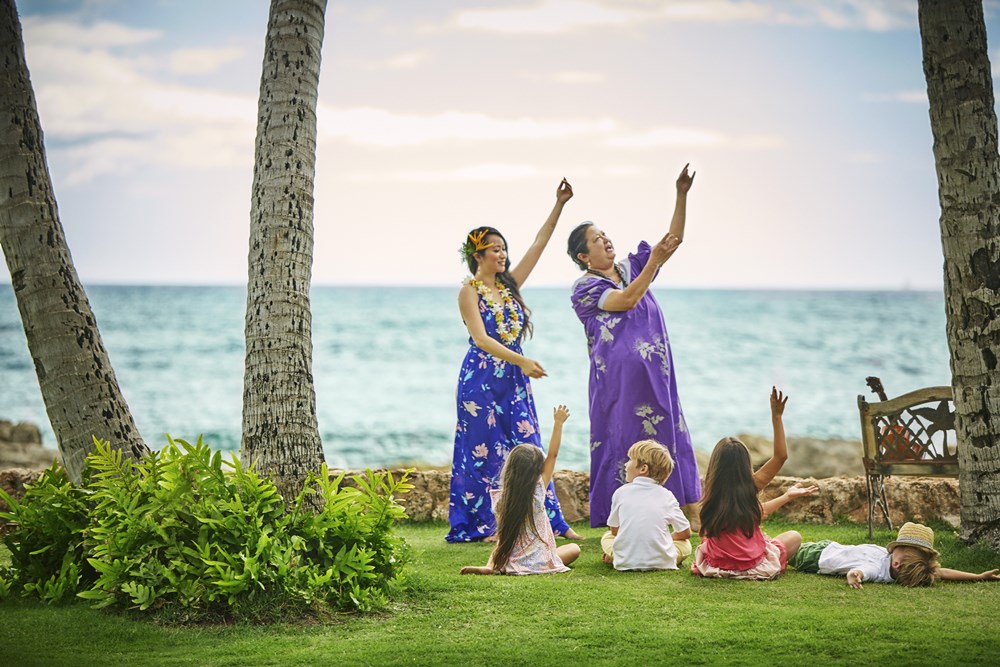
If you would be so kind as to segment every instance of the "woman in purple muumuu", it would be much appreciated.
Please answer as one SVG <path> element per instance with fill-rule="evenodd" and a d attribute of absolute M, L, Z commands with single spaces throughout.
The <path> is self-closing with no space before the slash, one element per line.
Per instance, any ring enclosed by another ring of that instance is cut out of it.
<path fill-rule="evenodd" d="M 686 164 L 676 182 L 676 204 L 668 233 L 652 247 L 644 240 L 625 262 L 615 262 L 615 248 L 604 232 L 588 221 L 576 227 L 569 237 L 568 254 L 585 273 L 574 283 L 571 296 L 573 308 L 584 326 L 591 360 L 590 393 L 591 466 L 590 471 L 590 518 L 593 528 L 607 524 L 613 492 L 624 483 L 628 448 L 635 442 L 651 438 L 668 447 L 676 466 L 665 484 L 683 507 L 700 500 L 701 486 L 691 439 L 680 405 L 669 340 L 662 311 L 650 288 L 662 265 L 671 257 L 683 239 L 687 196 L 695 175 Z M 692 507 L 684 507 L 690 516 Z"/>

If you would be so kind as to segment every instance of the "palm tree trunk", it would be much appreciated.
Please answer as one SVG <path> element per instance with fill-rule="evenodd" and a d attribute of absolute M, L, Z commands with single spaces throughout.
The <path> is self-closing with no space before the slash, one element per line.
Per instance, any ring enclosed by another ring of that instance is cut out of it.
<path fill-rule="evenodd" d="M 297 495 L 308 472 L 318 472 L 324 459 L 317 423 L 312 365 L 311 316 L 309 295 L 313 246 L 313 201 L 316 137 L 316 115 L 321 48 L 324 34 L 325 0 L 272 0 L 268 25 L 261 82 L 251 208 L 242 448 L 243 458 L 254 463 L 262 474 L 272 479 L 286 500 Z"/>
<path fill-rule="evenodd" d="M 13 288 L 36 371 L 41 393 L 66 469 L 74 483 L 78 483 L 94 436 L 108 440 L 128 455 L 138 459 L 148 453 L 117 382 L 86 295 L 75 270 L 59 217 L 43 144 L 43 137 L 27 66 L 20 23 L 13 0 L 0 0 L 0 50 L 6 61 L 0 76 L 0 241 L 11 275 Z"/>
<path fill-rule="evenodd" d="M 941 209 L 940 225 L 944 256 L 947 327 L 955 402 L 961 494 L 961 538 L 968 541 L 986 539 L 1000 550 L 1000 370 L 996 359 L 1000 351 L 1000 167 L 991 67 L 988 58 L 982 3 L 978 0 L 919 0 L 919 16 Z"/>

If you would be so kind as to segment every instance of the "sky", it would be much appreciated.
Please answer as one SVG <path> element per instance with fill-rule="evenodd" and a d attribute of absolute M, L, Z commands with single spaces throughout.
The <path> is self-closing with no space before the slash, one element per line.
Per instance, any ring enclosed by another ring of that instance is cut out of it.
<path fill-rule="evenodd" d="M 515 262 L 552 209 L 559 180 L 567 178 L 576 192 L 528 285 L 566 286 L 579 275 L 565 251 L 568 232 L 581 221 L 592 220 L 610 235 L 621 256 L 642 239 L 657 240 L 666 232 L 674 203 L 674 179 L 687 162 L 697 174 L 689 197 L 686 239 L 657 282 L 661 286 L 721 288 L 941 290 L 942 265 L 937 188 L 915 0 L 476 0 L 330 0 L 327 13 L 319 96 L 313 284 L 458 285 L 466 273 L 457 251 L 469 229 L 487 223 L 503 231 Z M 245 284 L 256 109 L 269 3 L 261 0 L 18 0 L 28 60 L 59 210 L 78 273 L 85 284 Z M 987 4 L 988 35 L 1000 34 L 999 9 Z"/>

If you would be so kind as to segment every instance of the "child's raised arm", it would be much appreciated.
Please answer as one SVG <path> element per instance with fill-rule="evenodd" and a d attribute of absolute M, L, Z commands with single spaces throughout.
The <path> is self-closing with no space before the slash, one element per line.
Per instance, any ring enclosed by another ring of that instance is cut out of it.
<path fill-rule="evenodd" d="M 553 476 L 556 462 L 561 443 L 561 437 L 563 425 L 570 415 L 568 408 L 564 405 L 560 405 L 553 410 L 554 419 L 554 423 L 547 454 L 543 466 L 541 478 L 543 487 L 547 487 Z"/>
<path fill-rule="evenodd" d="M 762 510 L 762 520 L 765 519 L 772 513 L 794 498 L 813 494 L 818 490 L 817 486 L 804 487 L 796 483 L 783 494 L 761 504 Z"/>
<path fill-rule="evenodd" d="M 773 387 L 770 397 L 770 403 L 773 432 L 773 453 L 771 458 L 753 474 L 755 485 L 758 491 L 763 490 L 779 471 L 788 457 L 786 442 L 782 418 L 784 409 L 789 398 Z"/>

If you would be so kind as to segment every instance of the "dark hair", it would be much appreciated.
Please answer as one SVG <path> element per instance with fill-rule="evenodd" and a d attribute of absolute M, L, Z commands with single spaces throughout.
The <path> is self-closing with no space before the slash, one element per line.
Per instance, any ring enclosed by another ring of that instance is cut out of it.
<path fill-rule="evenodd" d="M 462 247 L 467 266 L 471 274 L 475 275 L 479 264 L 477 256 L 482 256 L 482 251 L 476 251 L 474 245 L 471 241 L 470 236 L 483 234 L 482 239 L 492 235 L 499 236 L 503 242 L 504 246 L 508 248 L 506 263 L 503 272 L 497 275 L 497 280 L 509 289 L 513 298 L 520 306 L 523 312 L 523 330 L 525 338 L 531 337 L 532 325 L 530 321 L 531 312 L 520 293 L 518 284 L 510 273 L 510 254 L 506 239 L 497 229 L 489 226 L 482 226 L 474 229 L 469 232 Z"/>
<path fill-rule="evenodd" d="M 532 444 L 522 444 L 513 448 L 508 455 L 501 474 L 502 491 L 499 504 L 494 510 L 497 522 L 497 544 L 491 557 L 492 567 L 495 572 L 502 572 L 507 565 L 516 543 L 525 531 L 530 530 L 540 539 L 532 511 L 535 486 L 538 484 L 544 464 L 544 457 L 540 448 Z"/>
<path fill-rule="evenodd" d="M 569 236 L 568 241 L 567 253 L 577 266 L 583 270 L 588 268 L 587 264 L 579 259 L 577 255 L 581 253 L 588 254 L 586 234 L 588 228 L 594 225 L 591 221 L 587 221 L 582 223 L 572 230 Z"/>
<path fill-rule="evenodd" d="M 701 536 L 714 538 L 724 533 L 738 530 L 750 539 L 762 519 L 762 510 L 753 476 L 750 457 L 747 447 L 737 437 L 726 437 L 719 441 L 711 454 L 705 480 L 705 486 L 700 508 Z"/>

